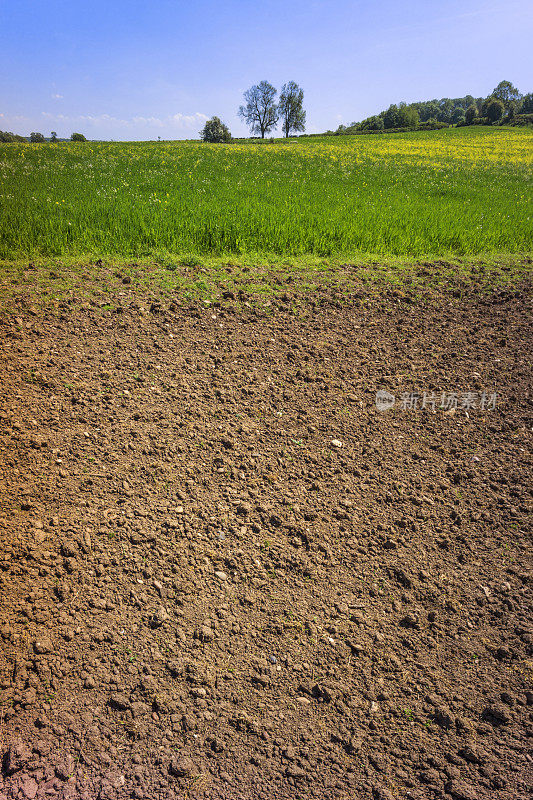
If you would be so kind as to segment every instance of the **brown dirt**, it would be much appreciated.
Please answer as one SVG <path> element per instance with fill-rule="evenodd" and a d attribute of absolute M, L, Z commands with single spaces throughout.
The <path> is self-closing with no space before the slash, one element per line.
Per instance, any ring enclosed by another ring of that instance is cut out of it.
<path fill-rule="evenodd" d="M 530 796 L 533 769 L 526 741 L 533 731 L 531 588 L 526 534 L 530 507 L 530 315 L 524 290 L 414 305 L 405 294 L 385 291 L 365 306 L 360 299 L 308 298 L 298 306 L 276 299 L 267 315 L 243 304 L 122 306 L 120 312 L 93 307 L 38 311 L 24 303 L 3 313 L 1 328 L 0 453 L 2 476 L 0 580 L 0 739 L 3 755 L 0 798 L 219 798 L 230 800 L 443 798 L 519 800 Z M 495 411 L 377 411 L 374 400 L 380 387 L 392 391 L 498 391 Z"/>

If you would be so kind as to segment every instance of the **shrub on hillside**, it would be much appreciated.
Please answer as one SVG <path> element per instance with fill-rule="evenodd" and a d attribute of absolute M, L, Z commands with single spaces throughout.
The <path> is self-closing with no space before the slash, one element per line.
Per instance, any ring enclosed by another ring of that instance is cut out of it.
<path fill-rule="evenodd" d="M 533 112 L 528 114 L 517 114 L 510 120 L 508 124 L 512 126 L 524 126 L 533 125 Z"/>
<path fill-rule="evenodd" d="M 438 121 L 435 119 L 430 119 L 425 122 L 421 123 L 417 126 L 416 130 L 440 130 L 449 127 L 448 123 Z"/>
<path fill-rule="evenodd" d="M 206 122 L 200 134 L 201 137 L 204 142 L 217 143 L 226 143 L 230 142 L 232 137 L 228 128 L 217 116 L 215 116 Z"/>

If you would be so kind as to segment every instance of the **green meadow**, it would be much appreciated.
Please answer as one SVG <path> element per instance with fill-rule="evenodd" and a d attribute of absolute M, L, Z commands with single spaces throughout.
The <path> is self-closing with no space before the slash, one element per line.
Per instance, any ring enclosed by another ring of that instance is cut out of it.
<path fill-rule="evenodd" d="M 533 229 L 531 168 L 533 153 L 533 132 L 530 128 L 472 127 L 435 131 L 356 136 L 315 137 L 261 142 L 252 140 L 213 145 L 197 142 L 0 144 L 0 258 L 7 260 L 56 257 L 162 258 L 169 255 L 286 257 L 355 257 L 366 254 L 387 257 L 473 256 L 483 253 L 522 253 L 532 251 Z"/>

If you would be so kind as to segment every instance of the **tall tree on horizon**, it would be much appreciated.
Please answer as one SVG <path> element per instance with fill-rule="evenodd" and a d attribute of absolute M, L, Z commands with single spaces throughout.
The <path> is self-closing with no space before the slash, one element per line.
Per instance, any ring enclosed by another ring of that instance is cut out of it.
<path fill-rule="evenodd" d="M 491 96 L 502 102 L 505 111 L 515 110 L 518 106 L 522 96 L 519 90 L 509 81 L 502 80 L 493 91 Z"/>
<path fill-rule="evenodd" d="M 279 115 L 282 120 L 282 129 L 287 139 L 292 131 L 305 131 L 306 112 L 303 108 L 303 103 L 304 91 L 294 81 L 290 81 L 283 85 L 278 106 Z"/>
<path fill-rule="evenodd" d="M 249 126 L 252 133 L 260 133 L 262 138 L 276 126 L 278 119 L 278 109 L 274 101 L 277 91 L 268 81 L 264 80 L 257 85 L 253 86 L 244 92 L 244 99 L 247 105 L 241 105 L 238 112 L 239 115 L 245 122 Z"/>

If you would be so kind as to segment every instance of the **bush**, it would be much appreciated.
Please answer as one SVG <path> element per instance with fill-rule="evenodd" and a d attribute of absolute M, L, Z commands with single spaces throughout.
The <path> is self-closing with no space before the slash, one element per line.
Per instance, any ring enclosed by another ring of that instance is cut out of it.
<path fill-rule="evenodd" d="M 45 138 L 43 134 L 36 132 L 32 132 L 30 135 L 30 142 L 35 143 L 41 143 L 45 142 Z"/>
<path fill-rule="evenodd" d="M 421 123 L 417 126 L 416 130 L 440 130 L 449 127 L 448 123 L 438 121 L 434 118 L 430 118 L 425 122 Z"/>
<path fill-rule="evenodd" d="M 517 114 L 509 121 L 509 125 L 514 126 L 524 126 L 533 125 L 533 112 L 528 114 Z"/>
<path fill-rule="evenodd" d="M 76 142 L 86 142 L 87 140 L 85 136 L 83 134 L 79 133 L 72 133 L 71 137 L 71 141 Z"/>
<path fill-rule="evenodd" d="M 232 138 L 229 129 L 218 117 L 215 116 L 206 122 L 204 127 L 200 133 L 201 138 L 204 142 L 217 143 L 226 143 L 230 142 Z"/>

